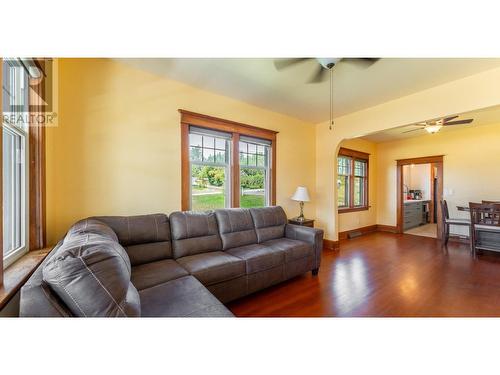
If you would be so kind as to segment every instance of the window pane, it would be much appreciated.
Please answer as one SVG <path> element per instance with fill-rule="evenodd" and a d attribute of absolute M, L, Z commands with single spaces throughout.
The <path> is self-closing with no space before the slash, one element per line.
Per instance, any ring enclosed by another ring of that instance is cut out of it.
<path fill-rule="evenodd" d="M 190 146 L 194 146 L 201 147 L 202 145 L 202 136 L 198 134 L 190 134 L 189 139 L 190 137 Z"/>
<path fill-rule="evenodd" d="M 24 208 L 23 195 L 23 184 L 24 180 L 23 175 L 24 171 L 23 148 L 23 136 L 17 134 L 8 130 L 4 126 L 3 133 L 3 203 L 4 207 L 3 226 L 3 255 L 5 256 L 24 245 L 23 234 L 23 212 Z"/>
<path fill-rule="evenodd" d="M 203 136 L 203 147 L 206 148 L 212 148 L 212 150 L 215 146 L 215 141 L 214 137 L 208 136 Z"/>
<path fill-rule="evenodd" d="M 338 188 L 338 207 L 345 207 L 349 206 L 349 183 L 348 176 L 338 176 L 338 182 L 337 180 Z"/>
<path fill-rule="evenodd" d="M 218 163 L 225 163 L 226 161 L 226 152 L 224 151 L 216 150 L 215 153 L 215 162 Z"/>
<path fill-rule="evenodd" d="M 360 206 L 364 205 L 364 179 L 360 177 L 354 177 L 354 196 L 353 198 L 354 202 L 354 206 Z"/>
<path fill-rule="evenodd" d="M 257 155 L 255 154 L 248 154 L 248 165 L 251 166 L 257 166 Z"/>
<path fill-rule="evenodd" d="M 209 149 L 203 148 L 203 161 L 208 162 L 214 162 L 214 149 Z"/>
<path fill-rule="evenodd" d="M 247 154 L 245 153 L 240 153 L 240 165 L 247 165 Z"/>
<path fill-rule="evenodd" d="M 265 156 L 263 155 L 257 155 L 257 165 L 261 167 L 264 167 L 265 165 Z"/>
<path fill-rule="evenodd" d="M 264 148 L 265 150 L 264 146 L 258 145 L 257 148 L 257 153 L 260 155 L 264 155 Z"/>
<path fill-rule="evenodd" d="M 257 148 L 255 144 L 249 143 L 248 144 L 248 153 L 254 153 L 254 155 L 257 151 Z"/>
<path fill-rule="evenodd" d="M 350 159 L 345 157 L 338 157 L 338 174 L 341 175 L 348 175 L 350 172 Z"/>
<path fill-rule="evenodd" d="M 243 153 L 247 153 L 247 143 L 245 142 L 239 142 L 239 151 Z"/>
<path fill-rule="evenodd" d="M 366 162 L 357 160 L 354 163 L 354 175 L 357 176 L 363 177 L 366 176 Z"/>
<path fill-rule="evenodd" d="M 253 168 L 241 168 L 240 173 L 240 207 L 246 208 L 257 207 L 262 207 L 266 206 L 266 199 L 268 192 L 266 186 L 266 170 Z"/>
<path fill-rule="evenodd" d="M 190 150 L 190 160 L 193 161 L 202 161 L 202 148 L 200 147 L 191 147 Z"/>
<path fill-rule="evenodd" d="M 221 150 L 225 150 L 226 148 L 226 140 L 224 139 L 219 138 L 215 138 L 215 148 Z"/>
<path fill-rule="evenodd" d="M 226 207 L 226 178 L 225 167 L 200 166 L 192 165 L 191 170 L 191 190 L 192 196 L 191 209 L 199 211 L 216 209 Z"/>

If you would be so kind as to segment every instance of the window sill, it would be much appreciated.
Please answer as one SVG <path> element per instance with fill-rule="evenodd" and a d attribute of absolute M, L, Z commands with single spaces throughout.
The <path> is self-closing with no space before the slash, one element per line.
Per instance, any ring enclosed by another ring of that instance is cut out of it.
<path fill-rule="evenodd" d="M 9 301 L 20 289 L 26 282 L 35 270 L 41 263 L 52 249 L 52 246 L 41 250 L 28 252 L 4 270 L 3 281 L 3 285 L 0 286 L 0 311 Z"/>
<path fill-rule="evenodd" d="M 339 214 L 344 213 L 354 212 L 370 210 L 371 206 L 362 206 L 364 207 L 346 208 L 339 208 L 338 211 Z"/>

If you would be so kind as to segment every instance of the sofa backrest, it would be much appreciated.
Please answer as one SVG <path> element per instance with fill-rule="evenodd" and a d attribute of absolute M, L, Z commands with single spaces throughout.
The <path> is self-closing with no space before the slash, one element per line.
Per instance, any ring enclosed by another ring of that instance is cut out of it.
<path fill-rule="evenodd" d="M 269 240 L 281 238 L 285 236 L 285 226 L 287 223 L 287 217 L 282 207 L 278 206 L 271 206 L 273 207 L 251 208 L 250 211 L 255 227 L 258 242 L 261 243 Z"/>
<path fill-rule="evenodd" d="M 252 217 L 248 209 L 238 208 L 234 208 L 230 209 L 221 209 L 214 211 L 218 222 L 220 236 L 222 240 L 223 250 L 225 250 L 236 247 L 257 243 L 257 238 Z"/>
<path fill-rule="evenodd" d="M 220 251 L 222 248 L 222 244 L 218 229 L 216 218 L 214 212 L 209 211 L 205 212 L 199 212 L 187 211 L 185 212 L 175 212 L 170 215 L 170 220 L 173 254 L 175 259 L 186 256 L 213 251 Z"/>
<path fill-rule="evenodd" d="M 91 218 L 107 224 L 116 234 L 119 242 L 125 249 L 133 266 L 165 259 L 172 258 L 172 251 L 170 239 L 170 229 L 168 217 L 164 214 L 152 214 L 148 215 L 128 216 L 100 216 Z"/>

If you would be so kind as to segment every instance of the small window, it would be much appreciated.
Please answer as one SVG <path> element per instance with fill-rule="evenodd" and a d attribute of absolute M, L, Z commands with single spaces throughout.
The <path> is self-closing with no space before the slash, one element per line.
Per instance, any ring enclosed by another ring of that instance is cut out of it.
<path fill-rule="evenodd" d="M 350 180 L 349 178 L 351 167 L 351 158 L 339 156 L 338 161 L 338 208 L 349 207 L 350 202 L 349 199 L 349 194 L 350 188 L 349 184 Z"/>
<path fill-rule="evenodd" d="M 345 212 L 368 209 L 368 171 L 369 155 L 361 152 L 341 148 L 337 160 L 337 176 L 338 206 L 339 212 Z"/>
<path fill-rule="evenodd" d="M 240 207 L 248 208 L 268 206 L 270 201 L 270 171 L 269 164 L 271 148 L 270 143 L 260 140 L 243 137 L 239 144 L 240 176 Z"/>

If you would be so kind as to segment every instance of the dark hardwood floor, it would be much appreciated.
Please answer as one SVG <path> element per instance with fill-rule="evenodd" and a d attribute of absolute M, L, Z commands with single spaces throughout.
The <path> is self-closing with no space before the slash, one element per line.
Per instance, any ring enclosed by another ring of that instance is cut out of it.
<path fill-rule="evenodd" d="M 314 277 L 309 273 L 231 303 L 228 308 L 238 317 L 308 317 L 331 316 L 400 317 L 473 316 L 500 316 L 500 253 L 485 253 L 474 259 L 470 257 L 468 244 L 449 242 L 447 251 L 443 251 L 440 243 L 437 239 L 404 234 L 375 233 L 342 242 L 340 252 L 324 250 L 319 276 Z"/>

